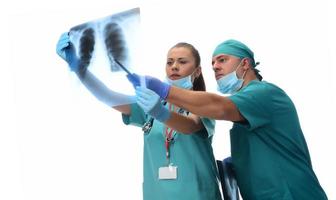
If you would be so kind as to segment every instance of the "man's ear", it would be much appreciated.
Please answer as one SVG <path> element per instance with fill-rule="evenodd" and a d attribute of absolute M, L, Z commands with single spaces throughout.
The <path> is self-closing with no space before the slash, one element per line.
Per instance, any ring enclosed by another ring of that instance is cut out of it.
<path fill-rule="evenodd" d="M 245 70 L 249 69 L 250 67 L 251 69 L 250 59 L 248 58 L 243 58 L 242 62 L 242 66 L 244 69 Z"/>

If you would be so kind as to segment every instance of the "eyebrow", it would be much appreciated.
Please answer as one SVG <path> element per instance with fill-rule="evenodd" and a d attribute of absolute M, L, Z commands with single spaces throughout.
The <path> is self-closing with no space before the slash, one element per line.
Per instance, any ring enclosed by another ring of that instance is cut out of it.
<path fill-rule="evenodd" d="M 229 56 L 225 55 L 220 55 L 218 56 L 213 59 L 212 60 L 212 61 L 224 58 L 229 58 Z"/>
<path fill-rule="evenodd" d="M 220 56 L 216 57 L 216 59 L 227 58 L 229 57 L 226 55 L 218 55 Z"/>
<path fill-rule="evenodd" d="M 177 59 L 177 60 L 188 59 L 187 57 L 180 57 L 178 58 Z M 172 58 L 167 58 L 167 60 L 175 60 Z"/>
<path fill-rule="evenodd" d="M 211 62 L 213 66 L 214 63 L 216 59 L 217 60 L 224 58 L 228 58 L 228 56 L 226 55 L 220 55 L 218 56 L 213 59 L 212 60 Z"/>

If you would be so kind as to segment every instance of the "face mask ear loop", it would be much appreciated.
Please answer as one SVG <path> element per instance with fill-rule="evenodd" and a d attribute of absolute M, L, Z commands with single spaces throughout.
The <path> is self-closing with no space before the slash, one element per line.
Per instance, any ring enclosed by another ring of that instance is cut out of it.
<path fill-rule="evenodd" d="M 238 90 L 240 90 L 243 86 L 245 80 L 244 79 L 244 78 L 246 74 L 247 70 L 245 70 L 241 78 L 238 78 L 243 80 L 243 84 L 242 85 Z M 236 70 L 236 75 L 237 77 L 237 72 L 238 68 L 242 65 L 240 65 L 242 61 L 239 63 L 239 65 Z"/>
<path fill-rule="evenodd" d="M 244 80 L 244 78 L 246 74 L 247 70 L 245 70 L 241 78 L 242 79 Z M 238 68 L 241 66 L 241 62 L 243 61 L 242 59 L 240 63 L 239 63 L 237 68 L 236 69 L 236 75 L 237 73 Z M 239 78 L 239 77 L 238 76 L 238 78 Z"/>
<path fill-rule="evenodd" d="M 241 65 L 242 59 L 239 64 L 238 64 L 236 69 L 235 70 L 236 77 L 239 79 L 237 72 L 237 71 Z M 244 75 L 244 74 L 243 73 L 243 75 Z"/>
<path fill-rule="evenodd" d="M 190 75 L 192 82 L 193 85 L 194 83 L 194 82 L 196 78 L 197 77 L 193 76 L 197 70 L 197 66 L 195 69 Z"/>
<path fill-rule="evenodd" d="M 246 74 L 247 70 L 245 70 L 241 79 L 243 79 L 243 81 Z"/>

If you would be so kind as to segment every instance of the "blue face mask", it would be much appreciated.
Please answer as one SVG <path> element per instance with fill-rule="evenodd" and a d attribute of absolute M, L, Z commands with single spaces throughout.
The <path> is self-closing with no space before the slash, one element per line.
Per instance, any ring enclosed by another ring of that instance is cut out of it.
<path fill-rule="evenodd" d="M 239 90 L 242 87 L 244 80 L 243 78 L 239 79 L 238 79 L 236 71 L 237 71 L 240 66 L 240 62 L 239 65 L 236 70 L 228 74 L 217 80 L 217 90 L 222 93 L 225 94 L 233 94 Z M 246 71 L 245 71 L 242 77 L 244 77 Z"/>
<path fill-rule="evenodd" d="M 184 77 L 180 79 L 174 80 L 172 80 L 167 77 L 166 78 L 166 82 L 174 86 L 185 89 L 191 89 L 193 86 L 192 78 L 190 77 L 193 75 L 189 75 L 189 76 Z"/>

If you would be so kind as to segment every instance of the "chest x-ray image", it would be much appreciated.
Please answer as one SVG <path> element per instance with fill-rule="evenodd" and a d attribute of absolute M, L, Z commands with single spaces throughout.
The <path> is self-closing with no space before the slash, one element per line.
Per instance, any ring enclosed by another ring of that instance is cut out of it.
<path fill-rule="evenodd" d="M 131 73 L 135 68 L 139 64 L 137 60 L 139 56 L 139 42 L 140 10 L 139 8 L 134 8 L 129 10 L 111 15 L 107 17 L 84 23 L 73 27 L 69 30 L 70 39 L 75 49 L 77 57 L 80 59 L 80 71 L 88 71 L 106 86 L 114 91 L 129 95 L 134 94 L 134 90 L 131 84 L 127 81 L 126 72 Z M 134 101 L 126 100 L 125 103 L 131 103 Z M 120 102 L 116 104 L 121 104 Z"/>

